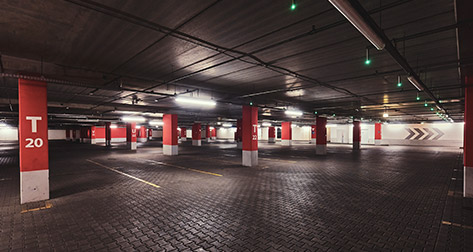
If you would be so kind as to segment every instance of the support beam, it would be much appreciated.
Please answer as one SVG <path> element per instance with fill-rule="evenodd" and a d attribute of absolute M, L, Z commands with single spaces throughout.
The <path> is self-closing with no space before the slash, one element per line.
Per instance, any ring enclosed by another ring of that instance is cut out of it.
<path fill-rule="evenodd" d="M 326 155 L 327 151 L 326 128 L 327 118 L 325 117 L 317 117 L 316 120 L 316 135 L 317 133 L 316 142 L 316 155 Z"/>
<path fill-rule="evenodd" d="M 194 123 L 192 127 L 192 145 L 195 146 L 201 146 L 201 124 L 199 123 Z"/>
<path fill-rule="evenodd" d="M 316 131 L 317 133 L 316 129 L 316 125 L 311 125 L 311 144 L 316 144 Z"/>
<path fill-rule="evenodd" d="M 163 117 L 163 123 L 164 121 L 163 130 L 163 154 L 166 155 L 178 155 L 178 116 L 174 114 L 165 114 Z"/>
<path fill-rule="evenodd" d="M 468 197 L 473 198 L 473 75 L 471 76 L 467 76 L 465 82 L 465 97 L 464 132 L 464 188 L 464 197 Z"/>
<path fill-rule="evenodd" d="M 92 144 L 96 144 L 96 126 L 91 126 L 90 129 L 90 143 Z"/>
<path fill-rule="evenodd" d="M 152 130 L 150 127 L 148 130 L 148 140 L 152 140 Z"/>
<path fill-rule="evenodd" d="M 187 139 L 187 134 L 186 130 L 188 130 L 184 127 L 181 127 L 181 141 L 186 141 Z"/>
<path fill-rule="evenodd" d="M 251 106 L 243 106 L 242 115 L 243 115 L 242 120 L 242 143 L 243 147 L 242 154 L 242 165 L 251 167 L 258 165 L 258 108 Z"/>
<path fill-rule="evenodd" d="M 375 123 L 375 145 L 381 145 L 382 137 L 381 126 L 383 125 L 380 123 Z"/>
<path fill-rule="evenodd" d="M 275 131 L 275 127 L 271 126 L 269 127 L 268 128 L 268 143 L 275 143 L 275 136 L 276 138 Z"/>
<path fill-rule="evenodd" d="M 353 150 L 360 150 L 361 140 L 361 122 L 359 121 L 353 121 Z"/>
<path fill-rule="evenodd" d="M 137 142 L 147 142 L 147 129 L 144 125 L 140 126 L 137 140 L 139 141 Z"/>
<path fill-rule="evenodd" d="M 18 84 L 19 108 L 19 118 L 20 172 L 20 200 L 21 204 L 49 199 L 49 170 L 48 147 L 47 96 L 47 86 L 46 82 L 34 81 L 19 79 Z"/>
<path fill-rule="evenodd" d="M 135 122 L 131 122 L 126 124 L 126 134 L 127 144 L 127 148 L 131 150 L 136 150 L 137 148 L 137 133 L 136 124 Z"/>
<path fill-rule="evenodd" d="M 111 145 L 111 124 L 110 122 L 106 122 L 105 125 L 105 145 L 108 147 L 112 146 Z"/>
<path fill-rule="evenodd" d="M 210 127 L 207 123 L 205 133 L 205 138 L 206 142 L 210 142 L 211 134 Z"/>
<path fill-rule="evenodd" d="M 281 144 L 284 146 L 291 146 L 292 144 L 292 133 L 291 122 L 282 122 L 281 125 Z"/>
<path fill-rule="evenodd" d="M 71 130 L 70 129 L 66 129 L 66 141 L 71 141 Z"/>
<path fill-rule="evenodd" d="M 242 149 L 242 119 L 238 119 L 237 122 L 236 138 L 237 146 L 238 149 Z"/>

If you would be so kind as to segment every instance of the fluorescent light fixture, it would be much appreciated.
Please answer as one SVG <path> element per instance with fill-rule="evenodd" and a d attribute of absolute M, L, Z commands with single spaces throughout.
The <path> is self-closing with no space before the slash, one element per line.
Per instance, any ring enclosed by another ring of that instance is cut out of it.
<path fill-rule="evenodd" d="M 112 129 L 115 129 L 119 127 L 116 125 L 110 125 L 111 130 Z"/>
<path fill-rule="evenodd" d="M 267 122 L 263 122 L 262 125 L 264 127 L 268 127 L 272 126 L 272 124 Z"/>
<path fill-rule="evenodd" d="M 361 15 L 355 10 L 348 0 L 327 0 L 355 27 L 367 40 L 368 40 L 379 50 L 384 50 L 385 45 L 384 41 L 376 33 L 365 21 Z"/>
<path fill-rule="evenodd" d="M 326 128 L 333 128 L 338 126 L 335 124 L 328 124 L 327 123 Z"/>
<path fill-rule="evenodd" d="M 383 117 L 387 118 L 388 116 L 389 118 L 389 114 L 387 113 L 383 113 Z"/>
<path fill-rule="evenodd" d="M 142 113 L 142 115 L 150 117 L 157 117 L 162 118 L 164 114 L 162 113 L 155 113 L 149 112 L 146 112 Z"/>
<path fill-rule="evenodd" d="M 138 116 L 124 116 L 120 119 L 123 121 L 128 122 L 145 122 L 146 120 L 146 118 Z"/>
<path fill-rule="evenodd" d="M 149 125 L 154 126 L 160 126 L 164 125 L 164 122 L 163 121 L 153 120 L 154 121 L 149 121 Z"/>
<path fill-rule="evenodd" d="M 141 129 L 141 126 L 138 125 L 134 127 L 137 129 Z"/>
<path fill-rule="evenodd" d="M 424 89 L 421 85 L 417 80 L 417 79 L 412 76 L 408 76 L 407 78 L 412 85 L 419 91 L 423 91 Z"/>
<path fill-rule="evenodd" d="M 97 119 L 79 119 L 76 121 L 81 122 L 99 122 L 99 120 Z"/>
<path fill-rule="evenodd" d="M 214 100 L 208 99 L 204 99 L 189 97 L 181 97 L 183 96 L 175 98 L 177 99 L 174 100 L 179 103 L 196 105 L 205 106 L 211 107 L 216 106 L 216 102 Z"/>
<path fill-rule="evenodd" d="M 225 127 L 232 127 L 232 124 L 228 123 L 223 123 L 222 126 Z"/>
<path fill-rule="evenodd" d="M 302 111 L 294 110 L 286 110 L 285 113 L 286 115 L 295 116 L 302 116 L 303 114 L 303 112 Z"/>

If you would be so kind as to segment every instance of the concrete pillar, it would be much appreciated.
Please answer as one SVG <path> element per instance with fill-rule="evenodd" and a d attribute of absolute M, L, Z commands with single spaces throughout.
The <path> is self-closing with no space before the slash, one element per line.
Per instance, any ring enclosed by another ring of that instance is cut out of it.
<path fill-rule="evenodd" d="M 126 132 L 127 148 L 131 150 L 136 150 L 137 148 L 137 133 L 136 124 L 135 122 L 131 122 L 126 124 Z"/>
<path fill-rule="evenodd" d="M 292 142 L 292 133 L 291 122 L 282 122 L 281 127 L 281 144 L 285 146 L 291 146 Z"/>
<path fill-rule="evenodd" d="M 92 144 L 96 144 L 96 126 L 91 126 L 90 129 L 90 143 Z"/>
<path fill-rule="evenodd" d="M 311 125 L 311 144 L 316 144 L 316 137 L 317 139 L 316 132 L 316 125 Z"/>
<path fill-rule="evenodd" d="M 46 82 L 34 81 L 19 79 L 18 86 L 19 117 L 20 173 L 20 200 L 21 204 L 49 199 L 49 170 L 48 147 L 47 99 L 47 86 Z"/>
<path fill-rule="evenodd" d="M 152 129 L 150 129 L 152 128 L 148 129 L 148 140 L 152 140 Z"/>
<path fill-rule="evenodd" d="M 361 122 L 359 121 L 353 121 L 353 150 L 360 150 L 361 134 Z"/>
<path fill-rule="evenodd" d="M 181 127 L 181 141 L 186 141 L 187 139 L 187 134 L 186 130 L 188 130 L 184 127 Z"/>
<path fill-rule="evenodd" d="M 110 122 L 106 122 L 105 125 L 105 145 L 107 146 L 111 146 L 111 124 Z"/>
<path fill-rule="evenodd" d="M 66 129 L 65 131 L 66 135 L 66 141 L 71 141 L 71 133 L 70 129 Z"/>
<path fill-rule="evenodd" d="M 473 198 L 473 76 L 465 76 L 465 101 L 464 124 L 464 148 L 463 153 L 464 161 L 464 197 L 468 197 Z"/>
<path fill-rule="evenodd" d="M 211 134 L 210 126 L 208 125 L 206 125 L 205 136 L 205 138 L 206 142 L 210 142 Z"/>
<path fill-rule="evenodd" d="M 178 116 L 174 114 L 165 114 L 163 117 L 163 123 L 164 121 L 163 130 L 163 154 L 166 155 L 178 155 Z"/>
<path fill-rule="evenodd" d="M 316 155 L 326 155 L 327 151 L 327 143 L 326 128 L 327 118 L 323 117 L 317 117 L 316 120 Z"/>
<path fill-rule="evenodd" d="M 237 143 L 237 147 L 238 149 L 242 149 L 242 119 L 238 119 L 237 122 L 236 139 Z"/>
<path fill-rule="evenodd" d="M 242 155 L 242 166 L 258 166 L 258 108 L 251 106 L 243 106 L 242 113 L 243 117 L 242 118 L 242 148 L 243 146 Z"/>
<path fill-rule="evenodd" d="M 201 124 L 199 123 L 194 123 L 192 127 L 192 145 L 195 146 L 201 146 Z"/>
<path fill-rule="evenodd" d="M 375 145 L 381 145 L 382 136 L 381 131 L 381 123 L 375 123 Z"/>
<path fill-rule="evenodd" d="M 147 142 L 147 130 L 145 126 L 139 126 L 141 127 L 137 130 L 139 131 L 137 141 L 140 142 Z"/>
<path fill-rule="evenodd" d="M 275 143 L 275 136 L 276 138 L 275 131 L 275 127 L 271 126 L 269 127 L 268 128 L 268 143 Z"/>
<path fill-rule="evenodd" d="M 216 129 L 217 128 L 213 127 L 211 129 L 211 138 L 212 140 L 216 140 L 217 136 L 216 133 Z"/>
<path fill-rule="evenodd" d="M 72 141 L 75 142 L 76 140 L 76 129 L 72 129 L 71 132 L 72 130 Z"/>

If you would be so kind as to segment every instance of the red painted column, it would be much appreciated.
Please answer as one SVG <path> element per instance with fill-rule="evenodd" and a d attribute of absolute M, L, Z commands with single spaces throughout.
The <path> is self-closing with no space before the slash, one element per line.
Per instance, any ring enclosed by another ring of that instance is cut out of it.
<path fill-rule="evenodd" d="M 281 144 L 285 146 L 290 146 L 292 143 L 292 133 L 291 122 L 282 122 L 281 125 Z"/>
<path fill-rule="evenodd" d="M 76 129 L 72 129 L 71 132 L 72 130 L 72 141 L 76 141 Z"/>
<path fill-rule="evenodd" d="M 186 141 L 187 139 L 187 129 L 185 127 L 181 127 L 181 141 Z"/>
<path fill-rule="evenodd" d="M 111 124 L 110 122 L 106 122 L 105 125 L 105 145 L 107 146 L 111 146 Z"/>
<path fill-rule="evenodd" d="M 141 126 L 139 129 L 138 140 L 137 138 L 138 142 L 147 142 L 147 130 L 145 126 Z"/>
<path fill-rule="evenodd" d="M 375 123 L 375 145 L 381 145 L 382 135 L 381 130 L 382 124 L 380 123 Z"/>
<path fill-rule="evenodd" d="M 163 130 L 163 154 L 166 155 L 178 155 L 178 116 L 174 114 L 165 114 L 163 117 L 163 123 L 164 121 Z"/>
<path fill-rule="evenodd" d="M 137 133 L 136 124 L 135 122 L 131 122 L 126 124 L 126 134 L 127 148 L 131 150 L 136 150 L 137 148 Z"/>
<path fill-rule="evenodd" d="M 242 120 L 242 166 L 254 166 L 258 165 L 258 130 L 257 132 L 258 126 L 258 108 L 250 106 L 243 106 L 242 115 L 243 115 Z"/>
<path fill-rule="evenodd" d="M 316 120 L 316 154 L 319 155 L 326 155 L 327 151 L 327 143 L 326 128 L 327 118 L 323 117 L 317 117 Z"/>
<path fill-rule="evenodd" d="M 316 129 L 316 125 L 311 125 L 311 142 L 312 144 L 316 144 L 316 137 L 317 139 L 316 132 L 317 132 Z"/>
<path fill-rule="evenodd" d="M 66 141 L 71 141 L 71 133 L 70 129 L 66 129 L 65 131 L 66 135 Z"/>
<path fill-rule="evenodd" d="M 360 150 L 361 142 L 361 122 L 359 121 L 353 121 L 353 150 Z"/>
<path fill-rule="evenodd" d="M 268 143 L 275 143 L 275 136 L 276 138 L 275 131 L 275 127 L 271 126 L 269 127 L 268 128 Z"/>
<path fill-rule="evenodd" d="M 464 197 L 473 197 L 473 75 L 471 76 L 465 76 L 465 101 L 464 124 L 464 147 L 463 151 L 464 163 Z"/>
<path fill-rule="evenodd" d="M 47 86 L 46 82 L 34 81 L 19 79 L 18 87 L 19 115 L 19 140 L 20 150 L 19 154 L 20 158 L 20 200 L 21 204 L 49 199 L 49 170 L 48 147 L 47 98 Z"/>
<path fill-rule="evenodd" d="M 237 122 L 236 139 L 237 143 L 237 147 L 238 149 L 242 149 L 242 119 L 238 119 Z"/>
<path fill-rule="evenodd" d="M 210 142 L 211 135 L 210 126 L 208 125 L 206 125 L 205 136 L 205 138 L 206 142 Z"/>
<path fill-rule="evenodd" d="M 96 144 L 96 126 L 91 126 L 90 129 L 90 143 L 92 144 Z"/>
<path fill-rule="evenodd" d="M 148 129 L 148 140 L 152 140 L 152 129 L 150 129 L 152 128 Z"/>
<path fill-rule="evenodd" d="M 199 123 L 194 123 L 192 127 L 192 145 L 197 146 L 201 146 L 201 124 Z"/>
<path fill-rule="evenodd" d="M 215 140 L 217 137 L 216 129 L 217 128 L 213 127 L 211 129 L 211 139 Z"/>

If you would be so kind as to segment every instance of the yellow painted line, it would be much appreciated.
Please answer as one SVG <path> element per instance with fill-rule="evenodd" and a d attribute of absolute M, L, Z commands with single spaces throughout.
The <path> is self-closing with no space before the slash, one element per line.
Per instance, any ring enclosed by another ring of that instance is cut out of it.
<path fill-rule="evenodd" d="M 447 225 L 456 226 L 454 227 L 459 227 L 467 229 L 473 229 L 473 226 L 464 225 L 456 223 L 454 223 L 446 221 L 442 221 L 442 224 Z"/>
<path fill-rule="evenodd" d="M 46 201 L 44 207 L 40 207 L 31 209 L 21 209 L 23 210 L 19 213 L 24 213 L 36 211 L 52 208 L 52 204 L 48 201 Z"/>
<path fill-rule="evenodd" d="M 162 165 L 177 168 L 200 173 L 210 175 L 221 177 L 223 177 L 223 175 L 215 173 L 205 171 L 191 168 L 189 168 L 177 165 L 165 163 L 163 162 L 151 160 L 147 160 Z"/>
<path fill-rule="evenodd" d="M 120 174 L 131 178 L 144 183 L 152 186 L 158 188 L 160 188 L 161 187 L 155 184 L 144 180 L 128 174 L 117 170 L 113 168 L 107 166 L 91 160 L 87 159 L 87 161 L 95 164 L 104 168 L 115 172 Z"/>

